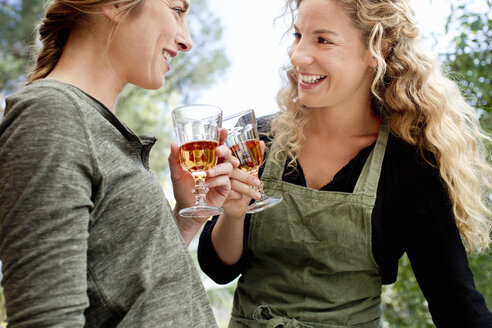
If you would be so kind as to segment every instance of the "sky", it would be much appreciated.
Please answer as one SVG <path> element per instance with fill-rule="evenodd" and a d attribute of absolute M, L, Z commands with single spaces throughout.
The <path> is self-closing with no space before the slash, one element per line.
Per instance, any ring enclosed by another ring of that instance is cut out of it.
<path fill-rule="evenodd" d="M 202 92 L 197 102 L 216 105 L 223 109 L 225 116 L 250 108 L 254 108 L 257 117 L 277 111 L 275 96 L 281 84 L 279 70 L 283 64 L 288 63 L 287 48 L 292 40 L 290 31 L 282 42 L 282 34 L 286 31 L 286 26 L 280 18 L 274 26 L 274 18 L 282 14 L 284 0 L 208 0 L 211 11 L 220 18 L 224 31 L 223 44 L 231 64 L 225 75 L 221 76 L 216 84 Z M 410 4 L 415 11 L 423 37 L 425 48 L 429 50 L 443 50 L 450 43 L 450 37 L 445 35 L 444 30 L 445 21 L 450 11 L 450 4 L 455 3 L 455 0 L 410 0 Z M 474 2 L 485 4 L 486 0 L 470 0 Z M 432 34 L 438 38 L 433 39 Z M 435 44 L 436 39 L 440 42 Z"/>

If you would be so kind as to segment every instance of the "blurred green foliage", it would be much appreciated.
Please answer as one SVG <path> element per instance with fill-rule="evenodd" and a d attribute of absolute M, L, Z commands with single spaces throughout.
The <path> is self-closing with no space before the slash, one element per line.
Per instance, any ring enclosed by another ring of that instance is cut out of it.
<path fill-rule="evenodd" d="M 449 74 L 461 87 L 463 94 L 467 96 L 469 103 L 476 108 L 479 113 L 482 127 L 491 134 L 492 130 L 492 90 L 490 82 L 492 75 L 492 0 L 486 0 L 487 10 L 478 12 L 470 11 L 469 1 L 456 1 L 451 4 L 451 13 L 447 20 L 446 32 L 454 36 L 449 52 L 442 54 L 441 58 L 445 68 Z M 397 283 L 384 287 L 383 296 L 384 321 L 385 327 L 398 327 L 419 328 L 434 327 L 427 307 L 427 303 L 416 281 L 408 258 L 404 256 L 400 261 Z M 490 251 L 482 255 L 469 255 L 469 261 L 477 288 L 483 295 L 487 303 L 489 310 L 492 306 L 492 255 Z"/>
<path fill-rule="evenodd" d="M 454 40 L 454 51 L 443 56 L 443 59 L 447 68 L 450 73 L 459 83 L 464 94 L 468 97 L 470 104 L 479 110 L 483 127 L 489 131 L 492 131 L 492 123 L 491 119 L 492 111 L 492 90 L 491 86 L 492 72 L 492 0 L 487 0 L 487 4 L 488 10 L 484 12 L 471 12 L 465 2 L 452 6 L 451 14 L 447 20 L 446 29 L 447 33 L 454 33 L 451 31 L 457 31 Z"/>

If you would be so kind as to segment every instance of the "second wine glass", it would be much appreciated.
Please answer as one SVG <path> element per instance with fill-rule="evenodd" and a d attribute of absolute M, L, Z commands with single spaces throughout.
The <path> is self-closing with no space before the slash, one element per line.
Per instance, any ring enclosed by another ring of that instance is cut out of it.
<path fill-rule="evenodd" d="M 231 150 L 233 155 L 240 160 L 239 170 L 240 169 L 257 177 L 259 168 L 263 161 L 263 156 L 260 145 L 260 141 L 257 129 L 255 113 L 253 109 L 249 109 L 229 116 L 223 119 L 223 127 L 228 128 L 228 137 L 226 143 Z M 266 195 L 263 191 L 263 183 L 257 188 L 261 195 L 260 199 L 256 200 L 246 208 L 246 212 L 251 214 L 262 211 L 279 203 L 283 200 L 282 196 L 274 197 Z"/>

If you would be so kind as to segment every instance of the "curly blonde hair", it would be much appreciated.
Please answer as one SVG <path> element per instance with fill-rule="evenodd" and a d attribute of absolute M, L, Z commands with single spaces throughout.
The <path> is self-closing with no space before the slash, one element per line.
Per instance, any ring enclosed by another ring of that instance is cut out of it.
<path fill-rule="evenodd" d="M 104 6 L 116 6 L 120 14 L 123 15 L 128 13 L 139 4 L 143 0 L 50 0 L 45 3 L 45 15 L 37 28 L 37 32 L 41 45 L 41 49 L 34 55 L 35 59 L 35 64 L 31 71 L 27 76 L 26 83 L 30 83 L 38 79 L 46 77 L 55 67 L 60 57 L 68 37 L 70 30 L 77 26 L 89 23 L 88 17 L 101 11 L 97 10 Z"/>
<path fill-rule="evenodd" d="M 457 226 L 465 240 L 469 251 L 483 252 L 490 244 L 491 221 L 490 202 L 487 198 L 492 188 L 491 181 L 492 169 L 487 160 L 486 144 L 490 144 L 491 138 L 480 128 L 477 112 L 465 100 L 455 82 L 446 77 L 437 62 L 423 53 L 417 45 L 419 38 L 419 32 L 415 24 L 413 13 L 406 0 L 336 0 L 345 8 L 354 25 L 360 32 L 377 64 L 375 68 L 371 88 L 373 107 L 379 115 L 389 120 L 392 133 L 418 148 L 423 157 L 431 164 L 438 167 L 452 203 Z M 272 134 L 280 146 L 269 155 L 278 163 L 280 151 L 286 151 L 290 159 L 289 165 L 294 166 L 305 138 L 303 131 L 308 121 L 307 111 L 298 100 L 297 77 L 292 66 L 284 67 L 286 75 L 285 84 L 279 92 L 277 98 L 280 111 L 272 124 Z M 302 0 L 287 0 L 286 13 L 292 14 L 292 22 Z"/>

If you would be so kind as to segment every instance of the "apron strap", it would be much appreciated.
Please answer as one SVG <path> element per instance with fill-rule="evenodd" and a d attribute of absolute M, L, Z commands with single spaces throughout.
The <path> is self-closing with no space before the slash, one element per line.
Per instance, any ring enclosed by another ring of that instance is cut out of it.
<path fill-rule="evenodd" d="M 389 134 L 389 123 L 383 120 L 375 146 L 368 157 L 354 189 L 354 193 L 362 193 L 371 196 L 375 199 L 383 161 Z"/>
<path fill-rule="evenodd" d="M 287 155 L 285 151 L 283 151 L 278 154 L 278 160 L 279 166 L 273 160 L 269 159 L 265 160 L 264 169 L 261 178 L 262 180 L 266 180 L 270 179 L 278 181 L 282 181 L 282 177 L 285 165 L 285 162 L 287 158 Z M 272 150 L 276 149 L 278 144 L 277 139 L 272 143 L 271 148 L 269 153 L 272 153 Z"/>

